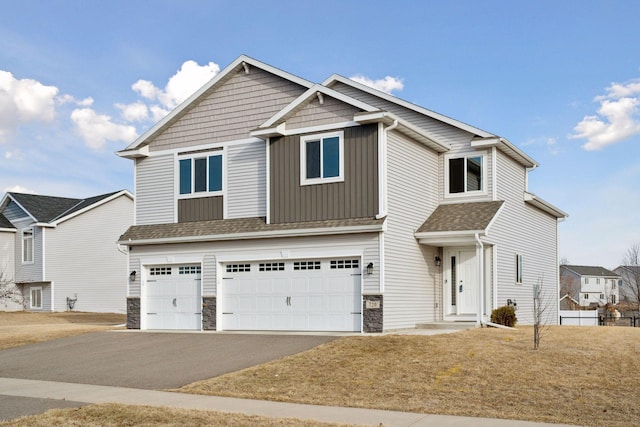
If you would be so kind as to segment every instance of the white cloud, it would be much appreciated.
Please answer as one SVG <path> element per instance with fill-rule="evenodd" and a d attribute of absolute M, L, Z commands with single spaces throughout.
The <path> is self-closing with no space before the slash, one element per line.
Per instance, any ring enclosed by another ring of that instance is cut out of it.
<path fill-rule="evenodd" d="M 139 80 L 132 85 L 132 89 L 141 96 L 151 101 L 158 101 L 164 110 L 170 110 L 185 100 L 197 90 L 212 78 L 220 71 L 220 67 L 212 61 L 202 67 L 192 60 L 188 60 L 183 63 L 180 69 L 169 80 L 164 89 L 157 88 L 152 82 L 145 80 Z"/>
<path fill-rule="evenodd" d="M 17 150 L 7 151 L 6 151 L 4 155 L 5 159 L 10 160 L 17 160 L 22 159 L 22 154 L 19 150 L 15 149 Z"/>
<path fill-rule="evenodd" d="M 593 100 L 600 104 L 596 115 L 585 116 L 574 128 L 575 133 L 568 136 L 572 139 L 586 139 L 587 141 L 582 147 L 587 150 L 598 150 L 636 135 L 640 135 L 640 80 L 634 80 L 625 84 L 613 83 L 608 87 L 605 95 L 598 96 Z"/>
<path fill-rule="evenodd" d="M 35 80 L 29 79 L 17 79 L 9 72 L 0 70 L 0 142 L 10 132 L 22 124 L 33 122 L 49 123 L 55 118 L 55 98 L 59 91 L 57 87 L 51 86 L 46 86 Z"/>
<path fill-rule="evenodd" d="M 2 191 L 7 192 L 23 193 L 30 194 L 37 194 L 34 190 L 18 185 L 16 185 L 11 187 L 7 187 Z"/>
<path fill-rule="evenodd" d="M 400 78 L 387 76 L 383 79 L 373 80 L 367 77 L 361 75 L 357 75 L 349 78 L 352 80 L 365 85 L 389 94 L 396 90 L 401 91 L 405 86 Z"/>
<path fill-rule="evenodd" d="M 149 119 L 149 110 L 146 104 L 139 101 L 131 104 L 115 104 L 117 108 L 121 110 L 122 117 L 126 120 L 130 122 L 138 122 L 145 121 Z"/>
<path fill-rule="evenodd" d="M 56 100 L 59 105 L 63 105 L 72 103 L 78 106 L 87 107 L 93 105 L 94 101 L 92 97 L 88 97 L 82 100 L 78 100 L 71 95 L 67 94 L 62 95 L 57 97 Z"/>
<path fill-rule="evenodd" d="M 113 123 L 110 117 L 106 115 L 97 113 L 93 110 L 89 108 L 75 109 L 71 115 L 71 119 L 74 123 L 76 132 L 82 137 L 88 147 L 97 150 L 102 149 L 108 141 L 122 141 L 128 143 L 133 141 L 138 136 L 135 127 Z"/>

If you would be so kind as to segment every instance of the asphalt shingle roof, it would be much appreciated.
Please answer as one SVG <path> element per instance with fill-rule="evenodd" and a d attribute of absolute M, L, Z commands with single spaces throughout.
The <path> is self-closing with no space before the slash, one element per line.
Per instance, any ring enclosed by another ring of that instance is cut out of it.
<path fill-rule="evenodd" d="M 0 228 L 15 228 L 11 222 L 1 213 L 0 214 Z"/>
<path fill-rule="evenodd" d="M 295 230 L 311 229 L 377 225 L 382 226 L 384 219 L 367 218 L 332 220 L 292 223 L 272 224 L 266 224 L 265 218 L 261 217 L 245 218 L 203 221 L 179 223 L 143 225 L 132 226 L 120 237 L 119 242 L 161 239 L 182 238 L 190 238 L 206 236 L 213 238 L 217 236 L 223 236 L 244 233 L 254 233 L 274 231 Z"/>
<path fill-rule="evenodd" d="M 31 215 L 39 222 L 48 223 L 61 218 L 82 209 L 92 205 L 116 193 L 105 194 L 85 199 L 79 199 L 47 196 L 9 192 L 10 196 L 17 202 Z"/>
<path fill-rule="evenodd" d="M 493 201 L 489 202 L 463 203 L 439 205 L 417 231 L 418 233 L 425 232 L 467 231 L 478 230 L 485 230 L 493 219 L 504 202 L 502 201 Z"/>
<path fill-rule="evenodd" d="M 618 274 L 612 271 L 599 266 L 590 266 L 568 265 L 561 265 L 561 268 L 565 268 L 574 272 L 582 276 L 619 276 Z"/>

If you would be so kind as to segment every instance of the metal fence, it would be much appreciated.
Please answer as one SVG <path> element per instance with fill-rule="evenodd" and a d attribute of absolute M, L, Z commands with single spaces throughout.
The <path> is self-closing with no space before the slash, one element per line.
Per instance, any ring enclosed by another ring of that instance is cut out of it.
<path fill-rule="evenodd" d="M 635 327 L 640 327 L 640 316 L 618 316 L 620 317 L 598 314 L 594 311 L 587 312 L 575 311 L 576 315 L 560 315 L 560 325 L 573 326 L 612 326 Z M 593 313 L 586 316 L 581 313 Z"/>

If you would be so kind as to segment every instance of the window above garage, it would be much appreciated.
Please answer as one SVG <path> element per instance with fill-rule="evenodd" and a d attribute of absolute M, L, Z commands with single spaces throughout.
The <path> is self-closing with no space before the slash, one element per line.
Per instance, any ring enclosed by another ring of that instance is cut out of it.
<path fill-rule="evenodd" d="M 224 175 L 223 160 L 223 155 L 221 151 L 216 151 L 212 153 L 199 153 L 179 156 L 178 161 L 178 193 L 180 198 L 222 195 L 223 190 L 223 179 Z"/>
<path fill-rule="evenodd" d="M 341 131 L 331 133 L 303 136 L 300 140 L 301 166 L 301 185 L 309 185 L 344 181 L 344 133 Z"/>

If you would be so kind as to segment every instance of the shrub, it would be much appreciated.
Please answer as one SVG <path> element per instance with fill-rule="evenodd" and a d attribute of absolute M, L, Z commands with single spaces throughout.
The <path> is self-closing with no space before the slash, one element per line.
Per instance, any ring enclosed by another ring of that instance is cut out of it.
<path fill-rule="evenodd" d="M 497 308 L 492 311 L 491 318 L 491 322 L 502 325 L 510 327 L 514 327 L 517 323 L 517 319 L 514 307 L 510 306 L 503 306 Z"/>

